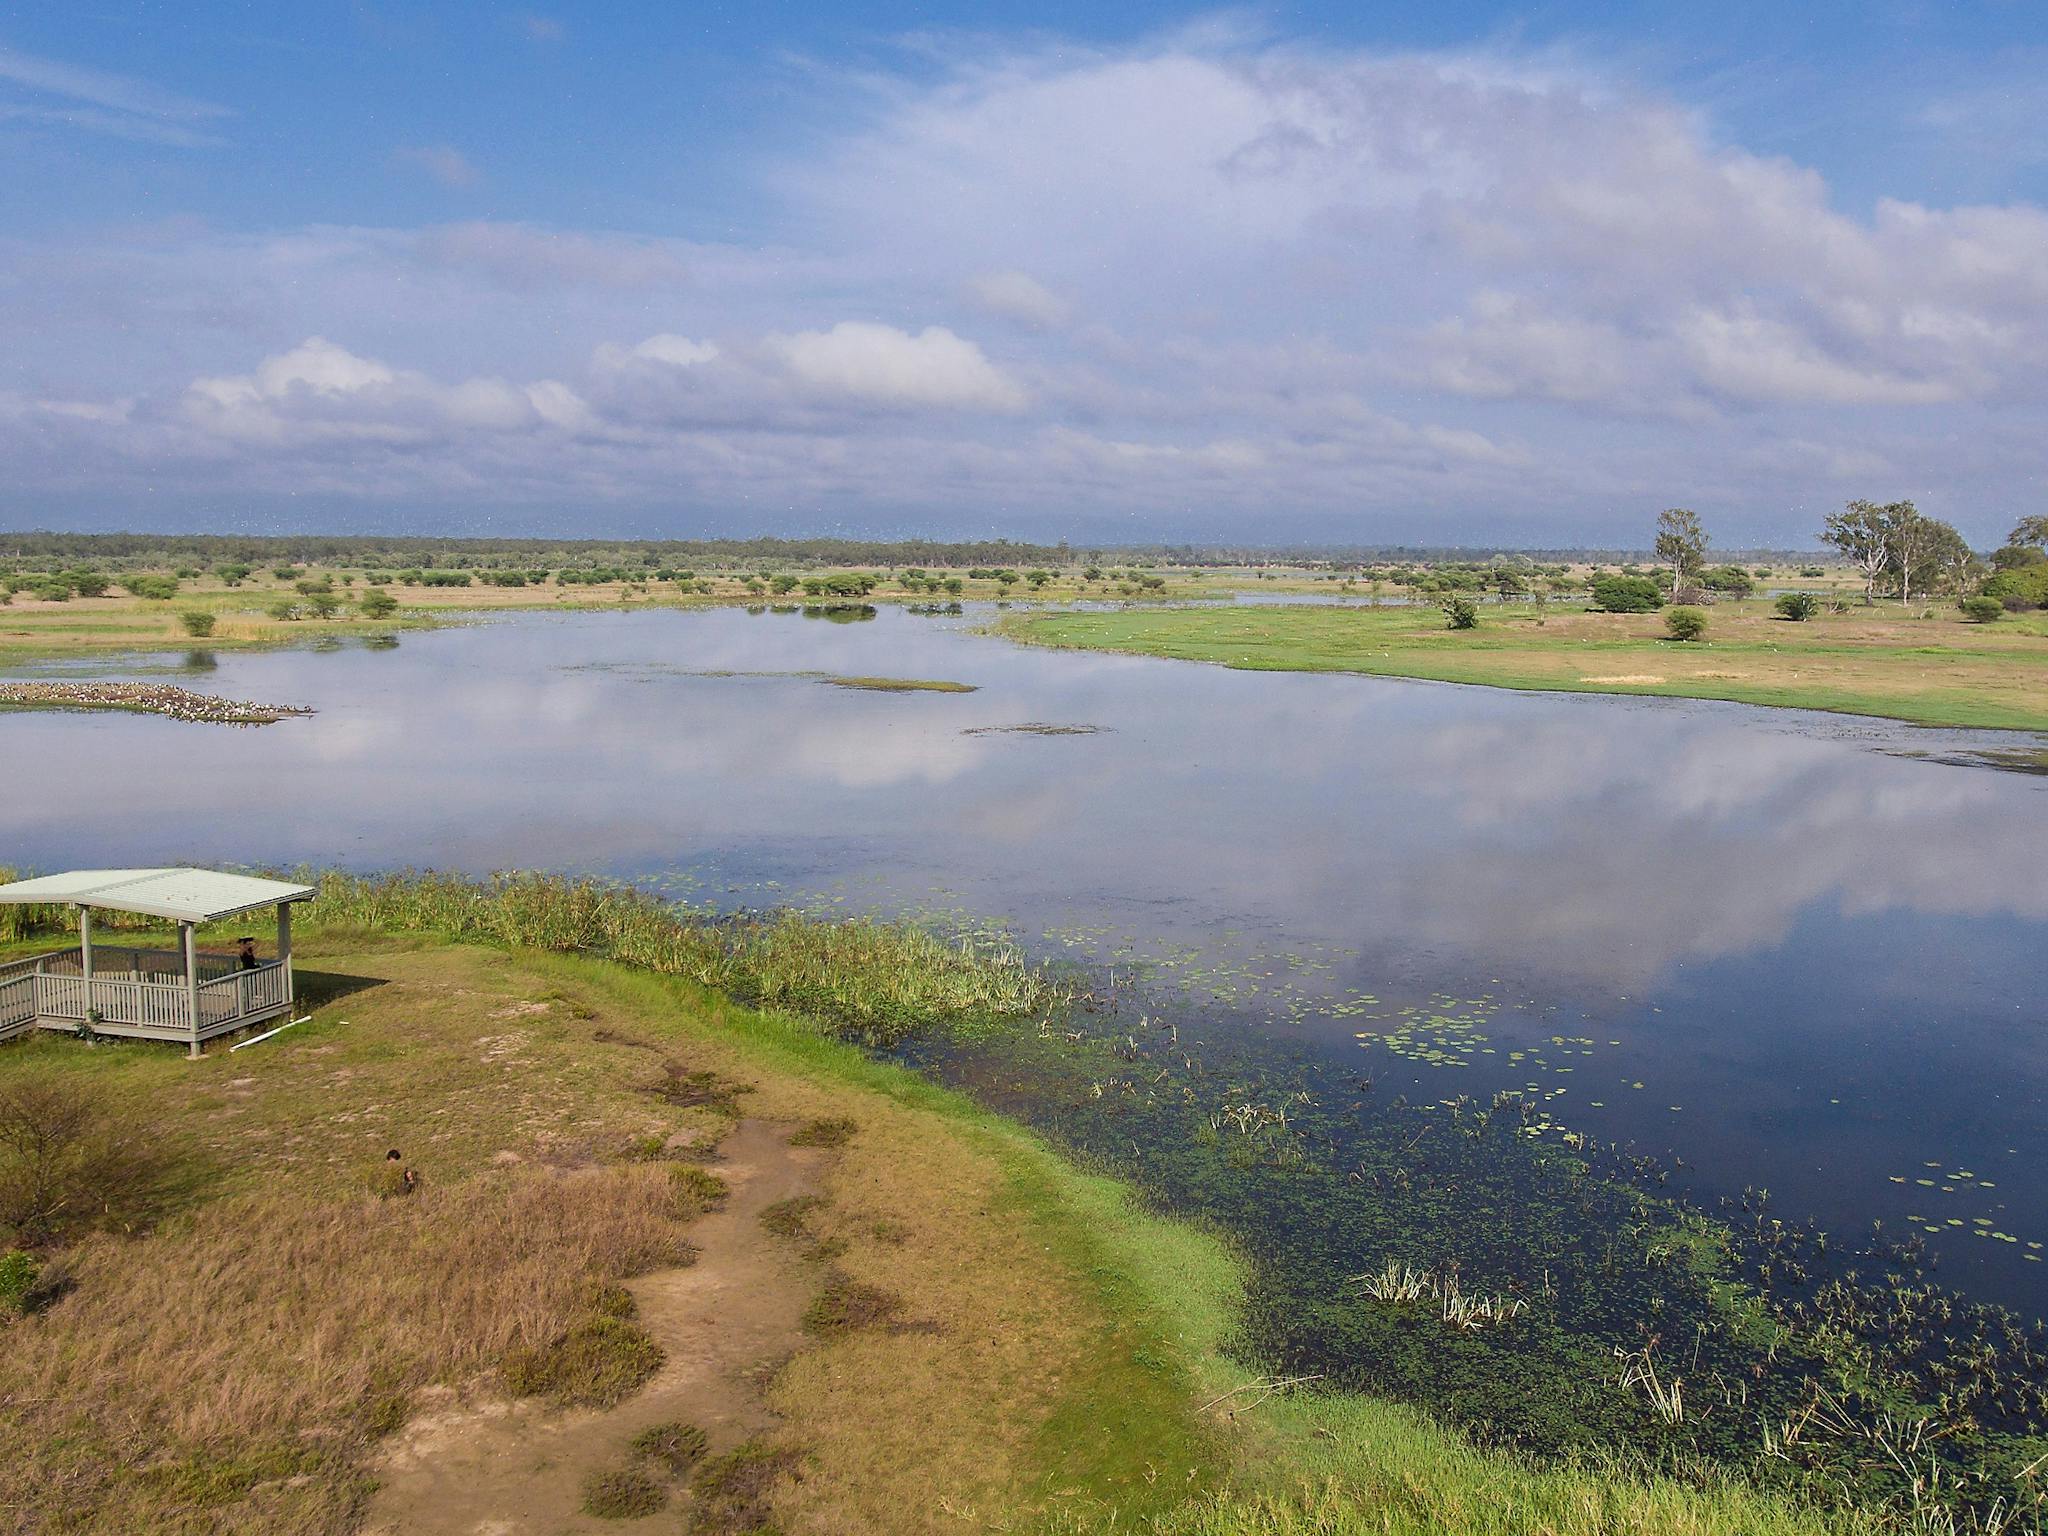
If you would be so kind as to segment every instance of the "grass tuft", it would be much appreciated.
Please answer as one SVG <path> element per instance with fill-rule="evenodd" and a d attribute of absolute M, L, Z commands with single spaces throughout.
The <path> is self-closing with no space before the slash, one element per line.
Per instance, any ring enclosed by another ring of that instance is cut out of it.
<path fill-rule="evenodd" d="M 772 1516 L 771 1499 L 777 1485 L 796 1470 L 798 1459 L 794 1450 L 752 1440 L 734 1450 L 700 1463 L 690 1485 L 698 1501 L 699 1528 L 716 1536 L 742 1536 L 767 1529 Z"/>
<path fill-rule="evenodd" d="M 667 1491 L 658 1480 L 636 1467 L 600 1469 L 587 1475 L 583 1483 L 582 1509 L 586 1514 L 605 1519 L 628 1519 L 641 1518 L 658 1512 L 667 1502 Z"/>
<path fill-rule="evenodd" d="M 828 1275 L 825 1288 L 807 1307 L 802 1317 L 804 1331 L 815 1336 L 828 1336 L 893 1325 L 903 1309 L 903 1299 L 888 1290 L 859 1281 L 836 1269 Z"/>
<path fill-rule="evenodd" d="M 858 1130 L 858 1123 L 849 1117 L 828 1117 L 811 1120 L 789 1136 L 789 1145 L 799 1147 L 837 1148 L 845 1145 Z"/>
<path fill-rule="evenodd" d="M 600 1315 L 575 1327 L 547 1346 L 509 1350 L 501 1366 L 501 1378 L 513 1396 L 545 1396 L 565 1405 L 611 1407 L 625 1400 L 657 1372 L 666 1354 L 647 1333 L 623 1318 Z"/>
<path fill-rule="evenodd" d="M 708 1449 L 708 1436 L 702 1428 L 679 1421 L 668 1421 L 645 1428 L 630 1441 L 630 1449 L 637 1456 L 660 1463 L 673 1476 L 682 1477 L 704 1457 Z"/>
<path fill-rule="evenodd" d="M 685 1220 L 723 1206 L 731 1191 L 725 1180 L 696 1164 L 675 1164 L 670 1169 L 673 1205 L 678 1219 Z"/>

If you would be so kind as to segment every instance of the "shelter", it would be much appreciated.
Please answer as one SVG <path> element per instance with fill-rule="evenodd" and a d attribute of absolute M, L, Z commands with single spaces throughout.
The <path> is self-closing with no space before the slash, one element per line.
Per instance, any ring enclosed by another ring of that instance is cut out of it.
<path fill-rule="evenodd" d="M 36 1027 L 185 1042 L 197 1058 L 203 1041 L 289 1013 L 294 1001 L 290 924 L 292 904 L 315 898 L 315 888 L 295 883 L 188 868 L 73 871 L 0 885 L 0 904 L 70 905 L 78 911 L 79 947 L 0 964 L 0 1041 Z M 201 952 L 196 944 L 196 927 L 266 908 L 276 909 L 275 957 L 247 966 L 239 955 Z M 176 921 L 181 935 L 177 950 L 94 944 L 92 916 L 95 911 L 123 913 Z"/>

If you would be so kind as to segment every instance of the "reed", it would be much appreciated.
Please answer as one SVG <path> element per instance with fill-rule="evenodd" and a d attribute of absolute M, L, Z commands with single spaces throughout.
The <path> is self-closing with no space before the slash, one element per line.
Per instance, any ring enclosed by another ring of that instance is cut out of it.
<path fill-rule="evenodd" d="M 857 918 L 825 920 L 786 910 L 722 915 L 679 907 L 619 884 L 528 873 L 504 874 L 481 880 L 434 873 L 410 873 L 370 878 L 331 872 L 320 876 L 316 920 L 325 925 L 431 933 L 462 941 L 578 953 L 691 980 L 749 1005 L 793 1012 L 867 1044 L 887 1044 L 935 1027 L 1056 1012 L 1072 1000 L 1071 990 L 1005 938 L 945 936 L 912 923 Z"/>

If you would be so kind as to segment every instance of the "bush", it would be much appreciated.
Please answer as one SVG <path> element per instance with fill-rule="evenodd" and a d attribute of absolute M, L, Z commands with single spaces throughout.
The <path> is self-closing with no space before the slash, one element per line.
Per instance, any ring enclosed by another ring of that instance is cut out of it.
<path fill-rule="evenodd" d="M 1825 573 L 1823 567 L 1810 565 L 1799 568 L 1799 576 L 1809 579 L 1822 577 Z"/>
<path fill-rule="evenodd" d="M 1962 599 L 1959 606 L 1966 619 L 1979 623 L 1987 623 L 1997 621 L 2005 613 L 2004 604 L 1996 597 L 1979 594 Z"/>
<path fill-rule="evenodd" d="M 316 619 L 326 620 L 334 617 L 339 608 L 339 600 L 329 591 L 318 591 L 309 596 L 307 603 L 308 608 Z"/>
<path fill-rule="evenodd" d="M 1808 592 L 1790 592 L 1781 595 L 1776 601 L 1775 608 L 1778 615 L 1788 621 L 1803 622 L 1814 618 L 1820 610 L 1821 604 L 1818 595 Z"/>
<path fill-rule="evenodd" d="M 585 1513 L 602 1519 L 630 1519 L 644 1517 L 658 1512 L 667 1501 L 667 1491 L 652 1477 L 636 1468 L 618 1468 L 594 1471 L 584 1478 L 582 1508 Z"/>
<path fill-rule="evenodd" d="M 40 1271 L 40 1265 L 33 1255 L 20 1249 L 0 1254 L 0 1314 L 25 1314 Z"/>
<path fill-rule="evenodd" d="M 176 578 L 166 575 L 139 575 L 127 578 L 124 584 L 129 592 L 136 597 L 151 600 L 165 601 L 175 596 L 180 587 Z"/>
<path fill-rule="evenodd" d="M 131 1125 L 108 1114 L 97 1100 L 75 1084 L 53 1077 L 23 1074 L 0 1083 L 0 1231 L 30 1247 L 94 1224 L 131 1228 L 147 1217 L 164 1190 L 167 1165 Z"/>
<path fill-rule="evenodd" d="M 2026 611 L 2048 605 L 2048 563 L 2038 562 L 1998 571 L 1985 581 L 1981 595 L 1999 600 L 2007 610 Z"/>
<path fill-rule="evenodd" d="M 286 622 L 296 621 L 302 616 L 299 604 L 289 599 L 282 599 L 269 606 L 267 613 L 273 619 Z"/>
<path fill-rule="evenodd" d="M 637 1434 L 630 1443 L 630 1449 L 638 1456 L 659 1462 L 674 1476 L 684 1476 L 708 1451 L 708 1436 L 702 1428 L 678 1421 L 670 1421 L 653 1425 Z"/>
<path fill-rule="evenodd" d="M 599 1314 L 543 1348 L 512 1350 L 502 1362 L 502 1379 L 512 1396 L 544 1395 L 570 1406 L 613 1407 L 636 1391 L 659 1369 L 666 1355 L 659 1345 L 634 1323 L 623 1319 Z"/>
<path fill-rule="evenodd" d="M 216 616 L 209 612 L 194 610 L 181 613 L 179 617 L 180 624 L 188 635 L 194 638 L 205 638 L 213 635 L 216 624 Z"/>
<path fill-rule="evenodd" d="M 1668 637 L 1676 641 L 1691 641 L 1699 639 L 1707 630 L 1708 618 L 1705 612 L 1698 608 L 1686 606 L 1675 606 L 1664 611 L 1664 621 Z"/>
<path fill-rule="evenodd" d="M 1598 578 L 1592 583 L 1592 598 L 1595 609 L 1612 613 L 1634 613 L 1655 611 L 1663 606 L 1664 598 L 1656 582 L 1646 577 L 1625 575 L 1611 575 Z"/>
<path fill-rule="evenodd" d="M 1447 629 L 1455 630 L 1474 630 L 1478 624 L 1478 610 L 1472 600 L 1459 594 L 1450 594 L 1440 600 L 1439 605 L 1445 615 Z"/>
<path fill-rule="evenodd" d="M 372 587 L 366 591 L 360 601 L 360 611 L 366 619 L 381 620 L 389 618 L 397 611 L 399 604 L 387 591 L 380 587 Z"/>
<path fill-rule="evenodd" d="M 1709 591 L 1740 597 L 1747 597 L 1754 590 L 1754 581 L 1749 572 L 1741 567 L 1733 565 L 1724 565 L 1703 571 L 1699 578 L 1700 584 Z"/>

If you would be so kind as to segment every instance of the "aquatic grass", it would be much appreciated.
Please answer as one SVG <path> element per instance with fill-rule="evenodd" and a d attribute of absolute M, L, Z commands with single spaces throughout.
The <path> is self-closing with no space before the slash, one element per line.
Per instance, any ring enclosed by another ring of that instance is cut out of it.
<path fill-rule="evenodd" d="M 930 1029 L 1055 1012 L 1072 1002 L 1072 990 L 1006 938 L 984 935 L 952 938 L 913 923 L 854 918 L 827 920 L 786 910 L 722 914 L 675 906 L 624 885 L 516 872 L 479 880 L 432 872 L 370 877 L 330 872 L 320 876 L 316 921 L 326 925 L 432 933 L 463 941 L 577 953 L 685 978 L 752 1006 L 792 1012 L 868 1044 L 888 1044 Z"/>

